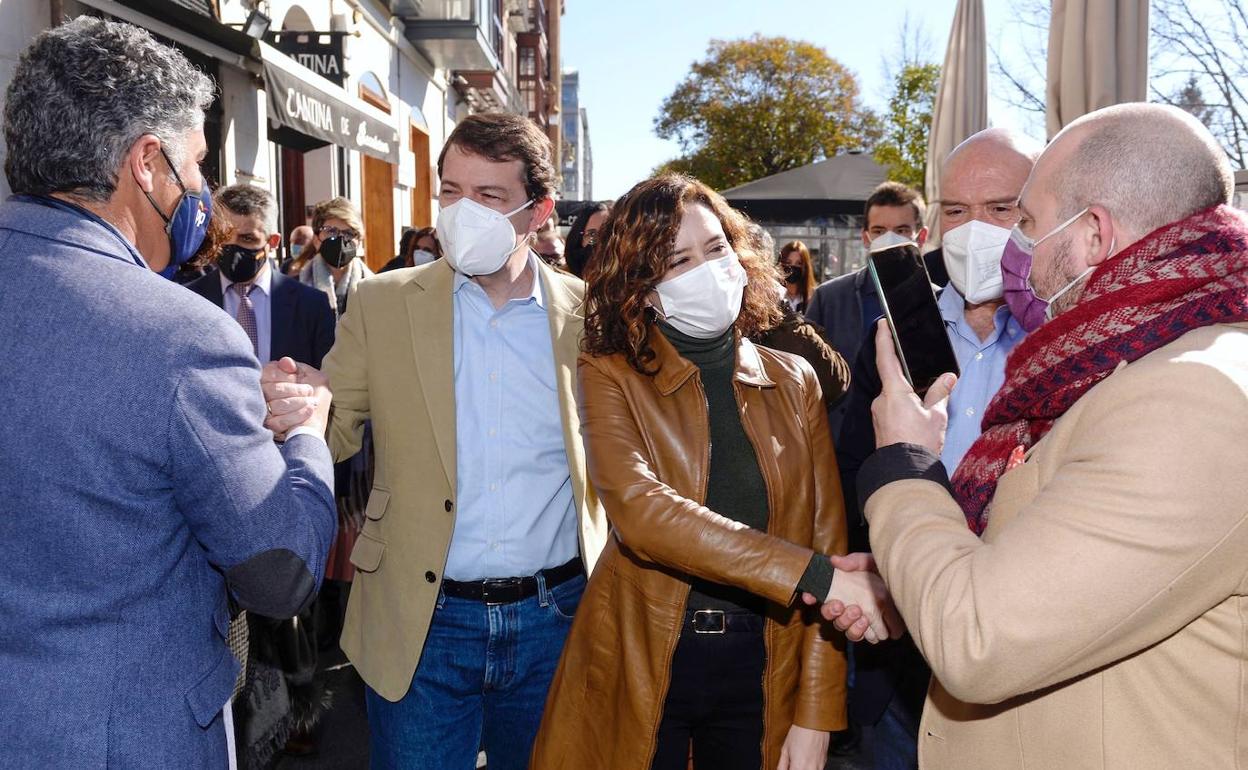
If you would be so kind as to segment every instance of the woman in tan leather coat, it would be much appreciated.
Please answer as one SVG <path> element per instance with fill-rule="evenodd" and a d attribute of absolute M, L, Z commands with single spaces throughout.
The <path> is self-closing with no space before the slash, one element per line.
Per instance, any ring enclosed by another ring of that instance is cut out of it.
<path fill-rule="evenodd" d="M 614 529 L 584 594 L 550 692 L 531 767 L 535 770 L 685 770 L 691 751 L 698 770 L 824 768 L 829 731 L 845 727 L 845 640 L 796 599 L 801 592 L 867 608 L 883 589 L 878 577 L 865 572 L 834 572 L 826 555 L 845 552 L 846 538 L 842 497 L 820 389 L 812 367 L 796 357 L 754 345 L 747 338 L 780 320 L 775 297 L 776 267 L 747 234 L 746 221 L 705 184 L 670 174 L 640 183 L 617 203 L 601 234 L 595 264 L 588 277 L 585 351 L 577 364 L 590 476 Z"/>

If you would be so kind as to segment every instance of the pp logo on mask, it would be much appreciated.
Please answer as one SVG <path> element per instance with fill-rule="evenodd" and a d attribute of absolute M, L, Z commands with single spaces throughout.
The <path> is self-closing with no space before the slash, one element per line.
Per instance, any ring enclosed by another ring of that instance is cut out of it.
<path fill-rule="evenodd" d="M 205 223 L 207 216 L 207 212 L 205 207 L 201 200 L 198 206 L 198 210 L 194 224 L 196 228 L 202 227 Z"/>

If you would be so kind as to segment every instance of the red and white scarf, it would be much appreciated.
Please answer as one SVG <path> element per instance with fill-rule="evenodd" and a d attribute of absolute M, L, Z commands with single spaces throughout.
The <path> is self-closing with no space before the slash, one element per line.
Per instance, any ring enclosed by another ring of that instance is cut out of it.
<path fill-rule="evenodd" d="M 1040 327 L 1019 344 L 1007 361 L 1005 383 L 987 408 L 982 432 L 952 476 L 952 488 L 972 530 L 981 535 L 988 523 L 988 505 L 1011 458 L 1033 447 L 1077 400 L 1124 361 L 1134 361 L 1197 328 L 1215 324 L 1248 321 L 1248 215 L 1223 204 L 1158 229 L 1102 264 L 1091 276 L 1077 305 Z"/>

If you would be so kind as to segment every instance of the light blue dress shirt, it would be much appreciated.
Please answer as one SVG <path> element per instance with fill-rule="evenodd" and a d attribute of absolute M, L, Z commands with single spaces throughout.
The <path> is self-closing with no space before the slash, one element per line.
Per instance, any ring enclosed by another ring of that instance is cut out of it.
<path fill-rule="evenodd" d="M 948 426 L 941 460 L 951 476 L 966 453 L 980 434 L 984 411 L 1004 382 L 1006 360 L 1010 352 L 1026 334 L 1005 304 L 997 309 L 994 319 L 994 329 L 987 339 L 982 341 L 966 320 L 964 299 L 951 284 L 945 287 L 938 300 L 938 305 L 961 372 L 948 406 Z"/>
<path fill-rule="evenodd" d="M 271 268 L 266 264 L 253 282 L 256 288 L 249 295 L 256 321 L 257 341 L 257 358 L 262 364 L 271 361 L 272 318 L 270 297 L 272 277 Z M 223 294 L 224 308 L 231 317 L 237 319 L 240 300 L 238 293 L 230 288 L 234 284 L 221 273 L 220 278 Z"/>
<path fill-rule="evenodd" d="M 529 268 L 534 275 L 531 295 L 511 300 L 497 311 L 480 285 L 458 273 L 454 276 L 453 301 L 454 329 L 453 333 L 457 455 L 457 515 L 445 570 L 447 578 L 463 581 L 524 576 L 568 562 L 578 555 L 576 512 L 563 433 L 550 324 L 535 259 L 531 254 Z"/>

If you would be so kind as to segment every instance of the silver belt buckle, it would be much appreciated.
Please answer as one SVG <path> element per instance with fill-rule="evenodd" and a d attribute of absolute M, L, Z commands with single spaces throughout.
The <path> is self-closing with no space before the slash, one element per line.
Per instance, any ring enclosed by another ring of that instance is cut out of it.
<path fill-rule="evenodd" d="M 515 600 L 513 597 L 502 597 L 497 595 L 514 587 L 515 579 L 505 579 L 486 579 L 482 581 L 482 599 L 483 603 L 489 606 L 495 606 L 509 603 Z"/>
<path fill-rule="evenodd" d="M 721 610 L 709 609 L 707 610 L 698 610 L 694 612 L 694 632 L 697 634 L 718 634 L 723 635 L 726 631 L 726 626 L 725 613 Z M 698 628 L 698 622 L 700 618 L 718 618 L 718 628 L 704 629 Z"/>

